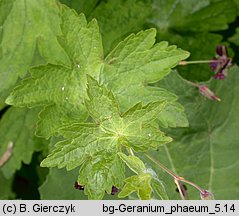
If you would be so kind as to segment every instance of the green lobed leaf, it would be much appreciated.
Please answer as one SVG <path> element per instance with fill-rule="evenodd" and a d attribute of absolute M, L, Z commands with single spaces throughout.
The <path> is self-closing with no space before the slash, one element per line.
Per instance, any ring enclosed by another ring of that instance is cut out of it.
<path fill-rule="evenodd" d="M 56 132 L 63 124 L 71 122 L 82 122 L 86 117 L 85 110 L 83 102 L 86 95 L 86 74 L 91 74 L 96 78 L 100 76 L 104 82 L 108 83 L 113 92 L 119 97 L 120 103 L 125 110 L 137 103 L 141 101 L 150 102 L 145 98 L 150 92 L 141 95 L 141 97 L 134 99 L 135 94 L 133 89 L 128 87 L 135 86 L 139 91 L 144 91 L 146 82 L 152 83 L 162 78 L 169 73 L 171 68 L 175 66 L 181 60 L 185 59 L 189 54 L 182 50 L 178 49 L 174 46 L 170 46 L 165 42 L 154 45 L 156 32 L 152 29 L 141 32 L 136 35 L 131 35 L 118 45 L 106 58 L 103 66 L 101 39 L 98 30 L 97 24 L 94 19 L 87 25 L 86 21 L 83 15 L 78 16 L 70 10 L 64 8 L 63 13 L 63 21 L 62 28 L 63 36 L 60 41 L 65 50 L 72 62 L 71 66 L 56 65 L 50 64 L 37 67 L 31 69 L 31 78 L 25 79 L 5 101 L 9 104 L 13 104 L 19 106 L 28 106 L 47 105 L 41 113 L 37 131 L 38 135 L 42 135 L 48 137 Z M 161 116 L 165 126 L 185 126 L 187 122 L 183 110 L 182 106 L 175 102 L 176 96 L 161 89 L 155 89 L 155 100 L 167 99 L 172 101 L 167 106 L 164 112 L 169 116 L 171 111 L 178 114 L 176 118 L 171 118 L 168 120 Z M 124 89 L 128 89 L 129 101 L 121 101 L 122 96 Z M 125 78 L 130 82 L 123 82 Z M 53 113 L 53 117 L 48 117 Z M 135 79 L 136 73 L 138 79 Z M 81 35 L 80 39 L 77 35 Z M 163 90 L 164 94 L 160 94 Z M 60 115 L 57 119 L 58 113 Z"/>
<path fill-rule="evenodd" d="M 75 12 L 65 8 L 63 8 L 62 31 L 63 35 L 60 39 L 60 43 L 70 58 L 71 63 L 68 65 L 59 65 L 49 64 L 36 67 L 31 69 L 31 78 L 23 80 L 22 84 L 16 88 L 13 94 L 7 99 L 7 103 L 19 106 L 30 106 L 28 107 L 43 105 L 47 105 L 41 113 L 37 131 L 39 136 L 40 135 L 47 137 L 51 135 L 65 122 L 81 122 L 87 117 L 83 103 L 83 99 L 86 95 L 86 74 L 88 73 L 97 77 L 101 69 L 103 53 L 102 49 L 101 40 L 96 20 L 92 20 L 88 25 L 83 14 L 78 16 Z M 52 112 L 55 115 L 50 118 L 44 118 L 47 116 L 51 115 Z"/>
<path fill-rule="evenodd" d="M 117 154 L 124 147 L 130 147 L 138 151 L 145 151 L 151 148 L 156 148 L 161 145 L 171 141 L 171 138 L 167 137 L 150 123 L 154 121 L 158 112 L 163 108 L 164 103 L 160 102 L 151 103 L 146 106 L 138 104 L 123 114 L 119 112 L 117 102 L 112 93 L 103 85 L 100 86 L 96 80 L 88 76 L 88 89 L 87 91 L 89 99 L 86 104 L 90 115 L 96 123 L 76 123 L 61 128 L 60 133 L 65 139 L 55 145 L 54 149 L 47 158 L 42 161 L 41 166 L 46 167 L 52 167 L 56 166 L 59 168 L 66 167 L 69 171 L 81 165 L 78 181 L 82 183 L 85 187 L 85 193 L 92 199 L 102 199 L 106 191 L 110 194 L 112 186 L 121 187 L 124 179 L 124 166 L 122 161 Z"/>
<path fill-rule="evenodd" d="M 177 97 L 171 93 L 160 88 L 153 88 L 147 84 L 153 83 L 161 79 L 169 73 L 173 67 L 174 67 L 182 60 L 188 57 L 189 53 L 180 49 L 178 49 L 174 46 L 168 46 L 168 43 L 164 41 L 154 45 L 156 33 L 155 29 L 150 29 L 145 31 L 142 31 L 135 35 L 133 34 L 128 37 L 117 46 L 106 58 L 106 63 L 104 67 L 103 79 L 113 91 L 120 103 L 122 110 L 126 110 L 130 107 L 137 103 L 142 102 L 145 104 L 151 101 L 160 100 L 165 100 L 170 103 L 167 104 L 163 114 L 157 117 L 161 119 L 165 126 L 183 126 L 187 125 L 187 121 L 184 115 L 182 106 L 175 102 Z M 164 114 L 172 117 L 165 120 Z M 177 115 L 173 116 L 177 111 Z"/>
<path fill-rule="evenodd" d="M 123 162 L 135 173 L 138 174 L 142 173 L 146 171 L 146 168 L 144 164 L 138 157 L 130 155 L 130 156 L 123 154 L 125 153 L 119 152 L 118 154 Z"/>
<path fill-rule="evenodd" d="M 222 102 L 211 101 L 205 98 L 199 93 L 197 89 L 188 85 L 173 72 L 167 79 L 161 81 L 160 85 L 172 90 L 180 96 L 180 102 L 185 103 L 185 108 L 191 127 L 183 129 L 170 131 L 167 133 L 175 139 L 172 143 L 159 149 L 159 152 L 155 153 L 151 152 L 152 155 L 174 172 L 195 183 L 201 187 L 212 192 L 216 199 L 238 199 L 239 195 L 238 184 L 238 145 L 237 141 L 238 121 L 238 112 L 239 102 L 237 97 L 239 77 L 238 74 L 239 68 L 236 66 L 229 70 L 229 75 L 224 81 L 212 80 L 208 83 L 208 87 L 214 91 L 220 98 Z M 159 172 L 167 186 L 167 190 L 170 195 L 170 199 L 181 198 L 175 192 L 175 186 L 170 176 L 166 174 L 162 173 L 160 169 L 152 165 L 155 171 Z M 200 199 L 199 193 L 187 184 L 187 190 L 190 199 Z"/>
<path fill-rule="evenodd" d="M 12 88 L 17 81 L 18 77 L 24 77 L 32 61 L 35 49 L 37 44 L 43 56 L 44 57 L 52 62 L 59 63 L 65 63 L 66 55 L 57 41 L 56 36 L 61 34 L 60 23 L 59 9 L 56 1 L 48 0 L 36 1 L 38 0 L 20 0 L 16 1 L 14 0 L 4 1 L 6 0 L 0 2 L 1 17 L 0 18 L 0 85 L 0 91 L 7 90 L 8 88 Z"/>
<path fill-rule="evenodd" d="M 140 173 L 142 174 L 132 176 L 126 179 L 125 180 L 126 184 L 124 186 L 122 190 L 118 195 L 119 198 L 123 198 L 126 197 L 135 192 L 137 192 L 138 197 L 143 200 L 147 200 L 151 199 L 152 188 L 151 187 L 151 182 L 152 176 L 148 173 Z"/>
<path fill-rule="evenodd" d="M 44 146 L 44 141 L 34 136 L 35 127 L 35 123 L 37 118 L 38 109 L 30 109 L 32 110 L 26 109 L 14 108 L 10 107 L 3 116 L 0 122 L 0 142 L 1 146 L 0 151 L 0 155 L 3 155 L 7 148 L 10 142 L 13 144 L 13 151 L 11 156 L 9 159 L 0 169 L 6 178 L 11 178 L 17 170 L 21 169 L 22 162 L 26 164 L 30 163 L 33 152 L 40 149 L 43 144 Z"/>

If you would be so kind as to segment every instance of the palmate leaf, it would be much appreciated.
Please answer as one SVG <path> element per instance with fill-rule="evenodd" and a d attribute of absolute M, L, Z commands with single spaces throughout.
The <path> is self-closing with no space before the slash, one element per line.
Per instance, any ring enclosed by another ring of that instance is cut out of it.
<path fill-rule="evenodd" d="M 119 112 L 118 104 L 111 91 L 107 90 L 105 86 L 101 86 L 93 78 L 88 76 L 88 95 L 89 99 L 85 102 L 90 115 L 93 119 L 95 123 L 77 123 L 61 128 L 60 134 L 66 139 L 57 143 L 54 149 L 48 157 L 42 161 L 41 166 L 46 167 L 52 167 L 56 166 L 59 168 L 66 167 L 69 171 L 81 165 L 78 181 L 85 186 L 85 193 L 92 199 L 100 199 L 104 196 L 105 192 L 110 193 L 112 186 L 122 187 L 124 176 L 124 166 L 123 162 L 117 154 L 125 148 L 131 148 L 137 151 L 146 151 L 151 148 L 158 148 L 158 146 L 171 141 L 171 138 L 167 137 L 150 123 L 156 119 L 158 113 L 163 109 L 165 102 L 160 101 L 149 104 L 145 106 L 138 104 L 123 114 Z"/>
<path fill-rule="evenodd" d="M 15 172 L 21 168 L 22 163 L 29 164 L 31 160 L 33 152 L 39 150 L 43 148 L 45 143 L 43 139 L 38 138 L 34 136 L 35 125 L 37 118 L 38 109 L 29 110 L 25 108 L 9 108 L 2 118 L 0 122 L 0 156 L 5 153 L 10 142 L 13 144 L 13 151 L 11 156 L 9 159 L 0 169 L 3 174 L 7 179 L 13 176 Z"/>
<path fill-rule="evenodd" d="M 221 102 L 211 101 L 203 97 L 196 88 L 192 88 L 179 78 L 176 73 L 169 76 L 160 82 L 159 85 L 170 89 L 179 95 L 180 100 L 185 106 L 185 110 L 189 119 L 190 127 L 183 129 L 171 131 L 167 133 L 174 138 L 173 142 L 159 149 L 159 152 L 155 153 L 151 152 L 152 155 L 173 171 L 182 176 L 194 182 L 201 187 L 211 191 L 214 195 L 216 199 L 239 199 L 238 180 L 238 154 L 239 154 L 237 137 L 239 125 L 238 116 L 239 101 L 238 98 L 239 90 L 238 88 L 239 78 L 238 74 L 239 70 L 237 65 L 229 70 L 227 78 L 221 82 L 217 80 L 211 80 L 208 84 L 209 88 L 213 90 L 220 98 Z M 175 193 L 175 186 L 170 176 L 161 172 L 162 171 L 151 163 L 150 163 L 158 174 L 163 177 L 163 181 L 167 184 L 167 190 L 170 195 L 170 199 L 180 199 L 179 195 Z M 187 185 L 187 190 L 190 199 L 200 199 L 199 192 Z"/>
<path fill-rule="evenodd" d="M 153 0 L 153 9 L 152 16 L 149 20 L 151 27 L 152 25 L 158 29 L 158 40 L 166 40 L 183 48 L 191 52 L 192 54 L 189 60 L 203 60 L 212 59 L 215 54 L 214 52 L 216 45 L 221 43 L 222 37 L 216 34 L 210 33 L 213 31 L 218 31 L 228 29 L 228 23 L 232 22 L 236 18 L 238 11 L 236 6 L 233 0 L 223 1 L 225 0 L 204 0 L 200 1 L 182 0 L 171 0 L 167 1 L 161 0 Z M 188 79 L 201 81 L 210 79 L 209 78 L 213 75 L 208 65 L 201 64 L 196 67 L 188 66 L 179 68 L 179 73 Z"/>
<path fill-rule="evenodd" d="M 188 124 L 181 105 L 175 102 L 177 100 L 177 96 L 161 88 L 156 88 L 148 85 L 161 79 L 168 74 L 171 70 L 180 60 L 178 59 L 184 59 L 188 57 L 189 53 L 177 48 L 174 46 L 168 46 L 168 43 L 164 41 L 154 45 L 155 41 L 156 32 L 153 28 L 148 30 L 142 31 L 135 35 L 133 34 L 128 37 L 117 46 L 105 59 L 106 63 L 104 67 L 104 73 L 102 73 L 102 79 L 107 83 L 114 93 L 120 103 L 120 109 L 125 110 L 137 103 L 142 102 L 146 104 L 152 101 L 161 100 L 165 100 L 168 102 L 163 112 L 158 116 L 163 126 L 167 127 L 184 126 Z M 168 116 L 168 119 L 163 117 Z"/>
<path fill-rule="evenodd" d="M 60 23 L 61 22 L 57 3 L 53 0 L 44 0 L 40 1 L 36 0 L 2 0 L 0 3 L 0 39 L 0 92 L 8 89 L 14 86 L 19 76 L 24 77 L 32 61 L 35 49 L 37 44 L 42 56 L 47 60 L 51 59 L 51 62 L 58 63 L 64 63 L 67 59 L 63 49 L 62 49 L 57 40 L 56 36 L 61 34 Z"/>
<path fill-rule="evenodd" d="M 71 63 L 64 65 L 49 64 L 30 69 L 31 77 L 22 81 L 5 102 L 17 106 L 29 106 L 27 107 L 47 105 L 40 113 L 40 120 L 38 123 L 37 134 L 48 137 L 57 132 L 58 128 L 64 124 L 84 121 L 87 116 L 84 104 L 84 99 L 86 96 L 86 74 L 89 74 L 97 79 L 101 80 L 109 86 L 116 96 L 120 103 L 120 109 L 125 110 L 134 105 L 142 101 L 146 104 L 151 101 L 162 100 L 168 100 L 163 114 L 158 116 L 160 122 L 165 126 L 187 126 L 187 121 L 182 106 L 175 102 L 177 98 L 175 95 L 163 89 L 148 87 L 147 83 L 151 83 L 161 79 L 169 73 L 172 68 L 176 66 L 178 62 L 188 57 L 190 53 L 169 45 L 165 42 L 154 45 L 155 41 L 156 31 L 152 29 L 140 32 L 136 35 L 132 34 L 116 46 L 114 50 L 104 59 L 101 40 L 97 23 L 94 19 L 88 24 L 83 14 L 79 15 L 63 6 L 62 11 L 62 37 L 58 40 L 67 54 Z M 135 98 L 135 89 L 139 94 Z M 163 117 L 167 114 L 168 118 Z"/>
<path fill-rule="evenodd" d="M 15 89 L 17 93 L 7 99 L 7 103 L 12 103 L 14 100 L 14 104 L 20 106 L 26 106 L 49 105 L 40 113 L 40 121 L 38 125 L 38 134 L 48 137 L 64 122 L 75 121 L 81 121 L 85 119 L 85 109 L 82 103 L 86 93 L 86 74 L 88 73 L 96 77 L 98 77 L 102 63 L 103 53 L 100 36 L 96 20 L 92 20 L 88 25 L 83 14 L 79 16 L 73 11 L 63 7 L 62 12 L 63 19 L 62 22 L 62 30 L 63 36 L 59 40 L 62 46 L 68 55 L 70 62 L 68 65 L 58 65 L 50 64 L 37 67 L 30 70 L 31 78 L 24 80 L 20 86 Z"/>

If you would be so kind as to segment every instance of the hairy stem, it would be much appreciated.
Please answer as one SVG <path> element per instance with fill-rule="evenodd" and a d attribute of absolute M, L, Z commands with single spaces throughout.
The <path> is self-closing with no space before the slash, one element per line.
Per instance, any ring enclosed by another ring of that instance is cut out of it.
<path fill-rule="evenodd" d="M 174 178 L 174 181 L 178 188 L 180 195 L 183 198 L 181 199 L 185 199 L 186 196 L 187 198 L 187 194 L 184 192 L 186 192 L 181 184 L 181 182 L 187 183 L 188 184 L 192 186 L 197 189 L 200 193 L 204 193 L 202 192 L 206 191 L 194 183 L 188 180 L 183 177 L 177 175 L 171 171 L 162 164 L 157 160 L 151 156 L 147 154 L 145 154 L 150 160 L 156 164 L 163 170 L 167 173 Z"/>
<path fill-rule="evenodd" d="M 208 63 L 206 64 L 211 63 L 216 62 L 216 63 L 221 61 L 219 60 L 197 60 L 195 61 L 180 61 L 179 64 L 180 65 L 197 64 L 203 64 Z"/>

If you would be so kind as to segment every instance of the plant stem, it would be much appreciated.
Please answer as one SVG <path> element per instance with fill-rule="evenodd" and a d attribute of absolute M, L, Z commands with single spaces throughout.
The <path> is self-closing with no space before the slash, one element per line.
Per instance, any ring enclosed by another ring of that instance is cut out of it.
<path fill-rule="evenodd" d="M 174 173 L 167 168 L 163 165 L 157 160 L 151 156 L 147 154 L 145 154 L 146 156 L 147 157 L 153 162 L 159 166 L 160 168 L 173 177 L 176 184 L 179 190 L 179 192 L 182 198 L 183 195 L 183 198 L 181 199 L 185 199 L 185 193 L 183 193 L 182 188 L 180 184 L 180 182 L 183 182 L 188 184 L 192 186 L 202 193 L 205 191 L 205 190 L 200 187 L 194 183 L 186 179 L 184 179 L 184 177 L 179 176 Z"/>
<path fill-rule="evenodd" d="M 162 169 L 170 175 L 175 179 L 178 179 L 178 176 L 168 169 L 162 164 L 157 160 L 151 156 L 147 154 L 145 154 L 148 158 L 156 164 Z"/>
<path fill-rule="evenodd" d="M 7 149 L 4 153 L 0 158 L 0 167 L 1 167 L 9 160 L 12 155 L 13 151 L 13 142 L 10 141 L 8 144 L 8 145 Z"/>
<path fill-rule="evenodd" d="M 219 60 L 197 60 L 195 61 L 180 61 L 179 64 L 180 65 L 197 64 L 203 64 L 207 63 L 208 64 L 209 63 L 216 62 L 216 63 L 221 61 Z"/>
<path fill-rule="evenodd" d="M 185 200 L 184 191 L 183 193 L 182 188 L 179 180 L 175 179 L 174 180 L 174 181 L 177 186 L 179 192 L 182 199 L 183 200 Z"/>

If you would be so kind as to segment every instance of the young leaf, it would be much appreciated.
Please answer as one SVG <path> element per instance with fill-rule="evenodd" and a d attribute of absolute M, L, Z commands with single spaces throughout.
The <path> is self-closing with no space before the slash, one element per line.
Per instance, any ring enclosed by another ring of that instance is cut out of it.
<path fill-rule="evenodd" d="M 138 157 L 134 156 L 128 156 L 121 152 L 118 153 L 118 154 L 123 161 L 134 173 L 138 174 L 142 173 L 146 171 L 146 168 L 144 164 Z"/>
<path fill-rule="evenodd" d="M 20 169 L 22 162 L 29 164 L 31 160 L 32 155 L 34 151 L 38 150 L 39 146 L 44 145 L 43 139 L 36 138 L 34 135 L 35 127 L 35 123 L 37 119 L 37 114 L 39 111 L 38 109 L 34 109 L 30 110 L 29 109 L 9 108 L 1 120 L 0 125 L 0 157 L 5 153 L 10 142 L 13 146 L 12 148 L 12 153 L 10 158 L 4 164 L 1 168 L 3 174 L 7 179 L 14 175 L 15 171 Z"/>
<path fill-rule="evenodd" d="M 152 176 L 148 173 L 140 173 L 142 174 L 132 176 L 126 179 L 125 180 L 126 184 L 124 186 L 122 190 L 118 195 L 119 198 L 123 198 L 129 196 L 131 193 L 136 192 L 137 192 L 138 197 L 142 200 L 147 200 L 151 199 L 152 188 L 151 187 L 151 182 Z"/>
<path fill-rule="evenodd" d="M 77 123 L 62 127 L 59 133 L 66 139 L 57 143 L 55 148 L 47 158 L 42 161 L 41 166 L 46 167 L 52 167 L 56 166 L 61 168 L 66 166 L 68 170 L 81 166 L 78 181 L 85 185 L 85 193 L 92 199 L 101 199 L 104 195 L 104 191 L 111 192 L 112 186 L 121 187 L 124 177 L 124 167 L 123 163 L 117 154 L 124 147 L 130 147 L 137 151 L 145 151 L 151 148 L 156 148 L 161 145 L 171 141 L 171 138 L 167 137 L 150 123 L 155 120 L 157 115 L 162 109 L 165 103 L 161 102 L 156 102 L 143 106 L 138 104 L 123 114 L 120 113 L 117 102 L 113 94 L 102 85 L 100 86 L 92 77 L 88 76 L 88 96 L 89 100 L 86 100 L 86 105 L 89 112 L 95 123 Z"/>

